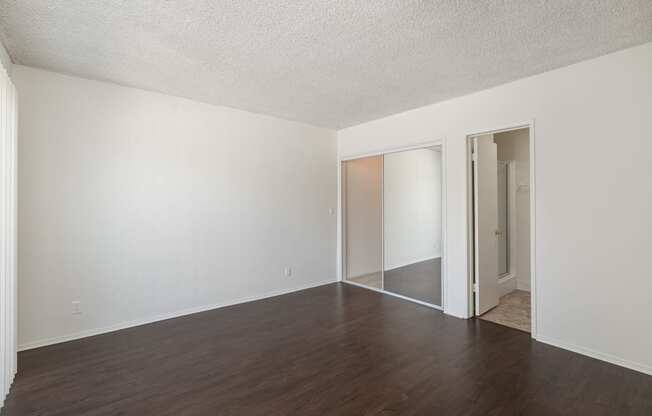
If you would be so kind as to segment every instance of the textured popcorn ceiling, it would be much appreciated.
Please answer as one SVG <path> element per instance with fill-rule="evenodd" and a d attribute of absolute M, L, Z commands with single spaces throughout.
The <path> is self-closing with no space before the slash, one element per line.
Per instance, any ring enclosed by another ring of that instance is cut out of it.
<path fill-rule="evenodd" d="M 14 62 L 94 79 L 98 79 L 333 128 L 341 128 L 482 89 L 652 40 L 652 0 L 464 0 L 452 1 L 370 0 L 349 1 L 247 0 L 0 0 L 0 27 L 4 41 Z"/>

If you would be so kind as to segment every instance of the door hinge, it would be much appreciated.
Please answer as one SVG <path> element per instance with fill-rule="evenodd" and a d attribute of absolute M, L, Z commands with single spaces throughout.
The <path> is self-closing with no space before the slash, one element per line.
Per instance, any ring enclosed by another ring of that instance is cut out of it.
<path fill-rule="evenodd" d="M 473 291 L 474 293 L 478 293 L 479 289 L 479 286 L 477 282 L 473 284 Z"/>

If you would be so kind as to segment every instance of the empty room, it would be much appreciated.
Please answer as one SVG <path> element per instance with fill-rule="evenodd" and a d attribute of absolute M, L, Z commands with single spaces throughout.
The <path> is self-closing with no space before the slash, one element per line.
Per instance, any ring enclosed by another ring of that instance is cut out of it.
<path fill-rule="evenodd" d="M 652 128 L 652 2 L 647 0 L 351 1 L 0 0 L 0 416 L 203 415 L 652 415 L 652 275 L 647 257 L 652 249 Z"/>

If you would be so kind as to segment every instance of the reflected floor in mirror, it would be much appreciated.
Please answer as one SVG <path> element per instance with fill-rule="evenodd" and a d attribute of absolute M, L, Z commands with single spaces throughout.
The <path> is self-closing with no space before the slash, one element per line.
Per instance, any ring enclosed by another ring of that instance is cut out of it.
<path fill-rule="evenodd" d="M 384 290 L 393 293 L 432 304 L 437 306 L 441 306 L 441 258 L 437 258 L 411 264 L 390 270 L 384 271 Z M 348 279 L 348 281 L 369 287 L 379 289 L 383 289 L 381 272 L 376 272 L 354 277 Z"/>
<path fill-rule="evenodd" d="M 390 292 L 439 306 L 441 305 L 441 258 L 436 258 L 389 270 L 386 270 L 384 274 L 384 290 Z"/>
<path fill-rule="evenodd" d="M 382 278 L 380 272 L 374 272 L 376 273 L 371 273 L 355 277 L 351 277 L 346 280 L 352 282 L 366 286 L 378 289 L 382 289 Z"/>

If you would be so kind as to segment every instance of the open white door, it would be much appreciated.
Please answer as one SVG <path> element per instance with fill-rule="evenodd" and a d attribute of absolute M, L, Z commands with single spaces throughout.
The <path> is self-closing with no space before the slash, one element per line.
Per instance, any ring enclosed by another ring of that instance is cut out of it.
<path fill-rule="evenodd" d="M 475 304 L 476 315 L 481 315 L 499 304 L 498 277 L 498 195 L 497 172 L 497 146 L 494 141 L 493 134 L 477 136 L 473 141 L 474 181 L 475 262 Z"/>

